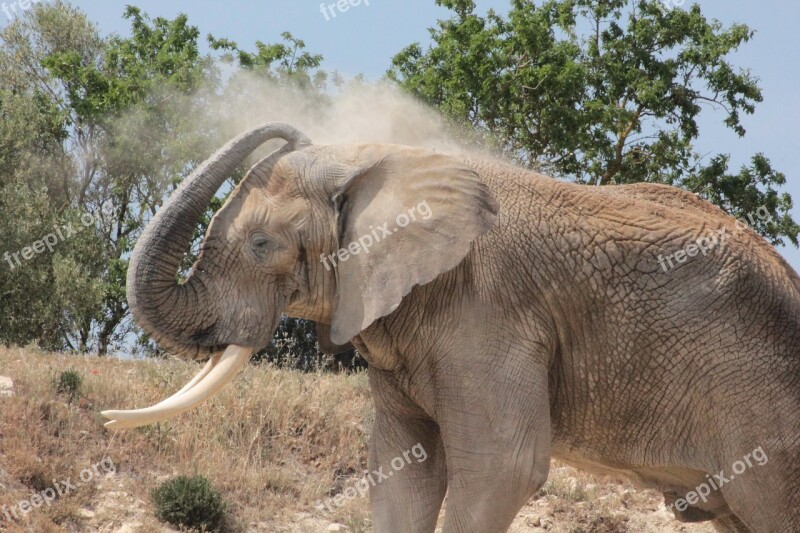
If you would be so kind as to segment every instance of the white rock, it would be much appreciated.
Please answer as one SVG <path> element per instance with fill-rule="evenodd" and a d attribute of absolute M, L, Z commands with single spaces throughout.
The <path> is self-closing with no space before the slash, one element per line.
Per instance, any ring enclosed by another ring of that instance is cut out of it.
<path fill-rule="evenodd" d="M 14 396 L 14 383 L 12 379 L 8 377 L 0 376 L 0 397 L 10 397 Z"/>
<path fill-rule="evenodd" d="M 90 519 L 95 517 L 95 512 L 92 511 L 87 509 L 80 509 L 78 513 L 81 517 L 85 518 Z"/>
<path fill-rule="evenodd" d="M 541 525 L 541 520 L 539 517 L 531 516 L 527 518 L 526 517 L 525 523 L 527 526 L 532 527 L 540 527 Z"/>
<path fill-rule="evenodd" d="M 347 532 L 348 530 L 347 526 L 343 525 L 344 524 L 333 523 L 328 526 L 327 531 L 330 532 Z"/>

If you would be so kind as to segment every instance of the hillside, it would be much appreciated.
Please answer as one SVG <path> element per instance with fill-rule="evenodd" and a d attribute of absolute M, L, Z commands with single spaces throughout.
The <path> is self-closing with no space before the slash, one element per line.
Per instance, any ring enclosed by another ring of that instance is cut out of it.
<path fill-rule="evenodd" d="M 358 496 L 327 512 L 317 508 L 318 503 L 356 485 L 366 465 L 366 452 L 372 409 L 365 375 L 305 374 L 266 367 L 248 367 L 227 390 L 206 405 L 171 422 L 132 431 L 114 433 L 104 430 L 98 411 L 108 408 L 129 408 L 153 404 L 180 388 L 199 368 L 181 361 L 127 361 L 47 354 L 33 350 L 0 348 L 0 375 L 14 380 L 11 393 L 0 392 L 0 531 L 60 532 L 65 531 L 138 532 L 173 531 L 155 520 L 149 492 L 161 482 L 178 474 L 203 474 L 222 492 L 229 510 L 229 531 L 307 532 L 332 531 L 370 531 L 368 500 Z M 658 495 L 607 479 L 597 479 L 554 462 L 549 480 L 539 497 L 524 508 L 511 530 L 515 532 L 612 532 L 713 531 L 708 525 L 682 525 L 671 519 Z M 74 486 L 54 501 L 23 513 L 18 503 L 70 479 Z M 62 370 L 73 369 L 83 376 L 83 384 L 74 398 L 55 390 L 54 381 Z M 9 509 L 16 509 L 17 519 L 5 517 Z"/>

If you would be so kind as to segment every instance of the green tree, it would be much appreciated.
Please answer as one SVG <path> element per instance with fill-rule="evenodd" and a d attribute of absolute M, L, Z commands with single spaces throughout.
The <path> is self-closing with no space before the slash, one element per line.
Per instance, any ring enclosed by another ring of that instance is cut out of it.
<path fill-rule="evenodd" d="M 0 280 L 7 288 L 0 316 L 6 315 L 15 327 L 1 329 L 4 342 L 24 343 L 39 340 L 46 348 L 107 351 L 113 342 L 136 330 L 129 319 L 125 295 L 126 260 L 142 227 L 179 180 L 219 144 L 213 124 L 203 124 L 203 110 L 218 83 L 218 73 L 211 58 L 198 53 L 199 31 L 182 15 L 171 21 L 160 18 L 151 21 L 136 8 L 128 7 L 124 16 L 131 21 L 132 37 L 103 40 L 81 12 L 62 2 L 36 6 L 0 33 L 0 103 L 5 113 L 14 117 L 0 128 L 0 165 L 3 170 L 4 201 L 0 206 L 0 219 L 19 220 L 3 248 L 13 252 L 40 239 L 56 226 L 90 214 L 99 222 L 59 245 L 56 253 L 45 253 Z M 51 320 L 51 327 L 39 322 Z"/>
<path fill-rule="evenodd" d="M 221 60 L 226 63 L 238 62 L 239 67 L 246 71 L 255 73 L 282 86 L 300 90 L 310 90 L 313 94 L 327 89 L 328 73 L 320 68 L 323 58 L 321 54 L 313 54 L 306 50 L 305 41 L 295 38 L 289 31 L 281 34 L 284 43 L 266 44 L 260 41 L 256 41 L 256 52 L 248 52 L 243 50 L 233 41 L 226 39 L 218 39 L 209 34 L 208 38 L 211 48 L 222 53 Z"/>
<path fill-rule="evenodd" d="M 85 348 L 88 343 L 92 321 L 100 315 L 104 287 L 85 265 L 99 263 L 103 252 L 96 240 L 97 227 L 80 224 L 81 211 L 73 200 L 73 191 L 77 189 L 77 165 L 70 152 L 75 148 L 70 137 L 68 111 L 58 98 L 59 88 L 49 82 L 49 76 L 40 63 L 46 55 L 68 49 L 89 58 L 100 50 L 101 42 L 94 27 L 79 12 L 57 1 L 46 10 L 34 9 L 21 19 L 0 31 L 0 126 L 0 225 L 4 230 L 0 236 L 0 253 L 4 254 L 0 268 L 0 329 L 2 342 L 21 344 L 36 342 L 48 349 Z M 55 239 L 57 231 L 70 224 L 77 228 L 76 234 L 67 240 Z M 52 237 L 53 249 L 30 254 L 48 235 Z"/>
<path fill-rule="evenodd" d="M 142 227 L 185 174 L 200 162 L 215 146 L 218 135 L 207 114 L 201 112 L 219 84 L 219 74 L 212 59 L 199 53 L 199 29 L 188 24 L 186 15 L 180 15 L 174 20 L 159 18 L 152 20 L 136 8 L 128 6 L 123 16 L 131 22 L 131 38 L 110 38 L 95 61 L 84 61 L 77 52 L 71 50 L 46 56 L 43 62 L 49 73 L 63 84 L 66 104 L 73 114 L 73 134 L 88 145 L 94 155 L 91 172 L 87 172 L 77 202 L 89 210 L 105 209 L 110 215 L 105 222 L 102 235 L 105 248 L 105 262 L 99 273 L 106 283 L 103 314 L 97 325 L 97 350 L 105 354 L 111 343 L 130 332 L 134 325 L 122 323 L 129 317 L 125 296 L 127 258 Z"/>
<path fill-rule="evenodd" d="M 388 75 L 426 102 L 436 106 L 454 121 L 471 125 L 507 157 L 581 183 L 597 185 L 646 181 L 680 186 L 699 194 L 736 216 L 752 212 L 764 205 L 772 216 L 772 222 L 755 228 L 777 245 L 785 238 L 797 245 L 798 226 L 790 216 L 791 197 L 778 189 L 785 184 L 785 175 L 773 168 L 765 154 L 754 154 L 749 165 L 731 173 L 728 153 L 706 158 L 697 153 L 695 143 L 699 135 L 697 119 L 705 107 L 718 112 L 725 124 L 742 137 L 746 133 L 741 121 L 742 114 L 752 114 L 763 96 L 755 78 L 746 70 L 736 69 L 726 58 L 753 37 L 753 31 L 742 23 L 726 27 L 705 17 L 697 3 L 690 8 L 666 10 L 657 0 L 514 0 L 507 18 L 492 11 L 480 17 L 472 0 L 437 0 L 437 4 L 450 9 L 454 15 L 431 30 L 433 45 L 426 50 L 414 43 L 395 56 Z"/>

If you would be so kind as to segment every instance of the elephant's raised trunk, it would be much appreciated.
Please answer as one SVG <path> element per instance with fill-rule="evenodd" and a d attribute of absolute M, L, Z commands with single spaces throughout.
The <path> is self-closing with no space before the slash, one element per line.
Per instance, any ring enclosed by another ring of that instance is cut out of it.
<path fill-rule="evenodd" d="M 219 320 L 202 272 L 193 272 L 186 284 L 177 284 L 176 274 L 183 254 L 206 207 L 223 182 L 258 146 L 271 139 L 278 138 L 286 140 L 293 147 L 311 142 L 302 133 L 285 124 L 271 123 L 237 137 L 206 161 L 179 187 L 149 224 L 138 241 L 129 264 L 127 283 L 128 302 L 134 319 L 157 341 L 166 347 L 191 355 L 215 351 L 227 344 L 225 352 L 212 357 L 204 369 L 178 393 L 154 406 L 134 411 L 104 411 L 102 415 L 110 420 L 106 425 L 110 428 L 131 428 L 164 420 L 198 405 L 213 396 L 227 384 L 249 359 L 254 347 L 238 345 L 215 327 Z"/>
<path fill-rule="evenodd" d="M 218 319 L 214 311 L 216 307 L 200 272 L 194 272 L 184 285 L 177 283 L 176 276 L 182 256 L 187 249 L 197 224 L 212 198 L 223 183 L 254 150 L 269 139 L 282 138 L 294 146 L 311 143 L 307 137 L 287 124 L 271 123 L 245 133 L 232 140 L 201 165 L 190 177 L 185 179 L 144 230 L 135 247 L 127 272 L 127 298 L 134 320 L 157 341 L 165 347 L 193 356 L 217 350 L 227 342 L 214 330 Z"/>

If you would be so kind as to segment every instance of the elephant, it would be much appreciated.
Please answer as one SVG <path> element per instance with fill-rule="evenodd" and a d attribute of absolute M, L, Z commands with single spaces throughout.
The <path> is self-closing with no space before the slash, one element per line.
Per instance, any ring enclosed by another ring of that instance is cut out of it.
<path fill-rule="evenodd" d="M 718 208 L 687 191 L 656 183 L 593 187 L 560 181 L 495 158 L 466 152 L 447 154 L 416 147 L 374 143 L 316 145 L 291 125 L 270 123 L 235 137 L 185 179 L 142 232 L 130 260 L 126 290 L 133 317 L 161 346 L 188 359 L 209 361 L 195 379 L 169 399 L 146 409 L 104 412 L 110 428 L 134 427 L 167 418 L 200 405 L 230 381 L 254 351 L 266 345 L 282 313 L 318 322 L 334 349 L 352 343 L 368 361 L 368 381 L 376 412 L 367 461 L 374 472 L 416 445 L 426 450 L 426 461 L 414 461 L 369 487 L 373 522 L 377 532 L 433 532 L 447 492 L 444 532 L 506 532 L 519 510 L 546 483 L 551 457 L 590 472 L 626 476 L 642 487 L 659 490 L 678 521 L 710 521 L 721 531 L 800 531 L 800 278 L 761 236 Z M 178 283 L 176 272 L 199 219 L 226 178 L 264 142 L 278 138 L 286 144 L 255 164 L 213 218 L 189 278 Z M 722 235 L 711 247 L 707 235 Z"/>

